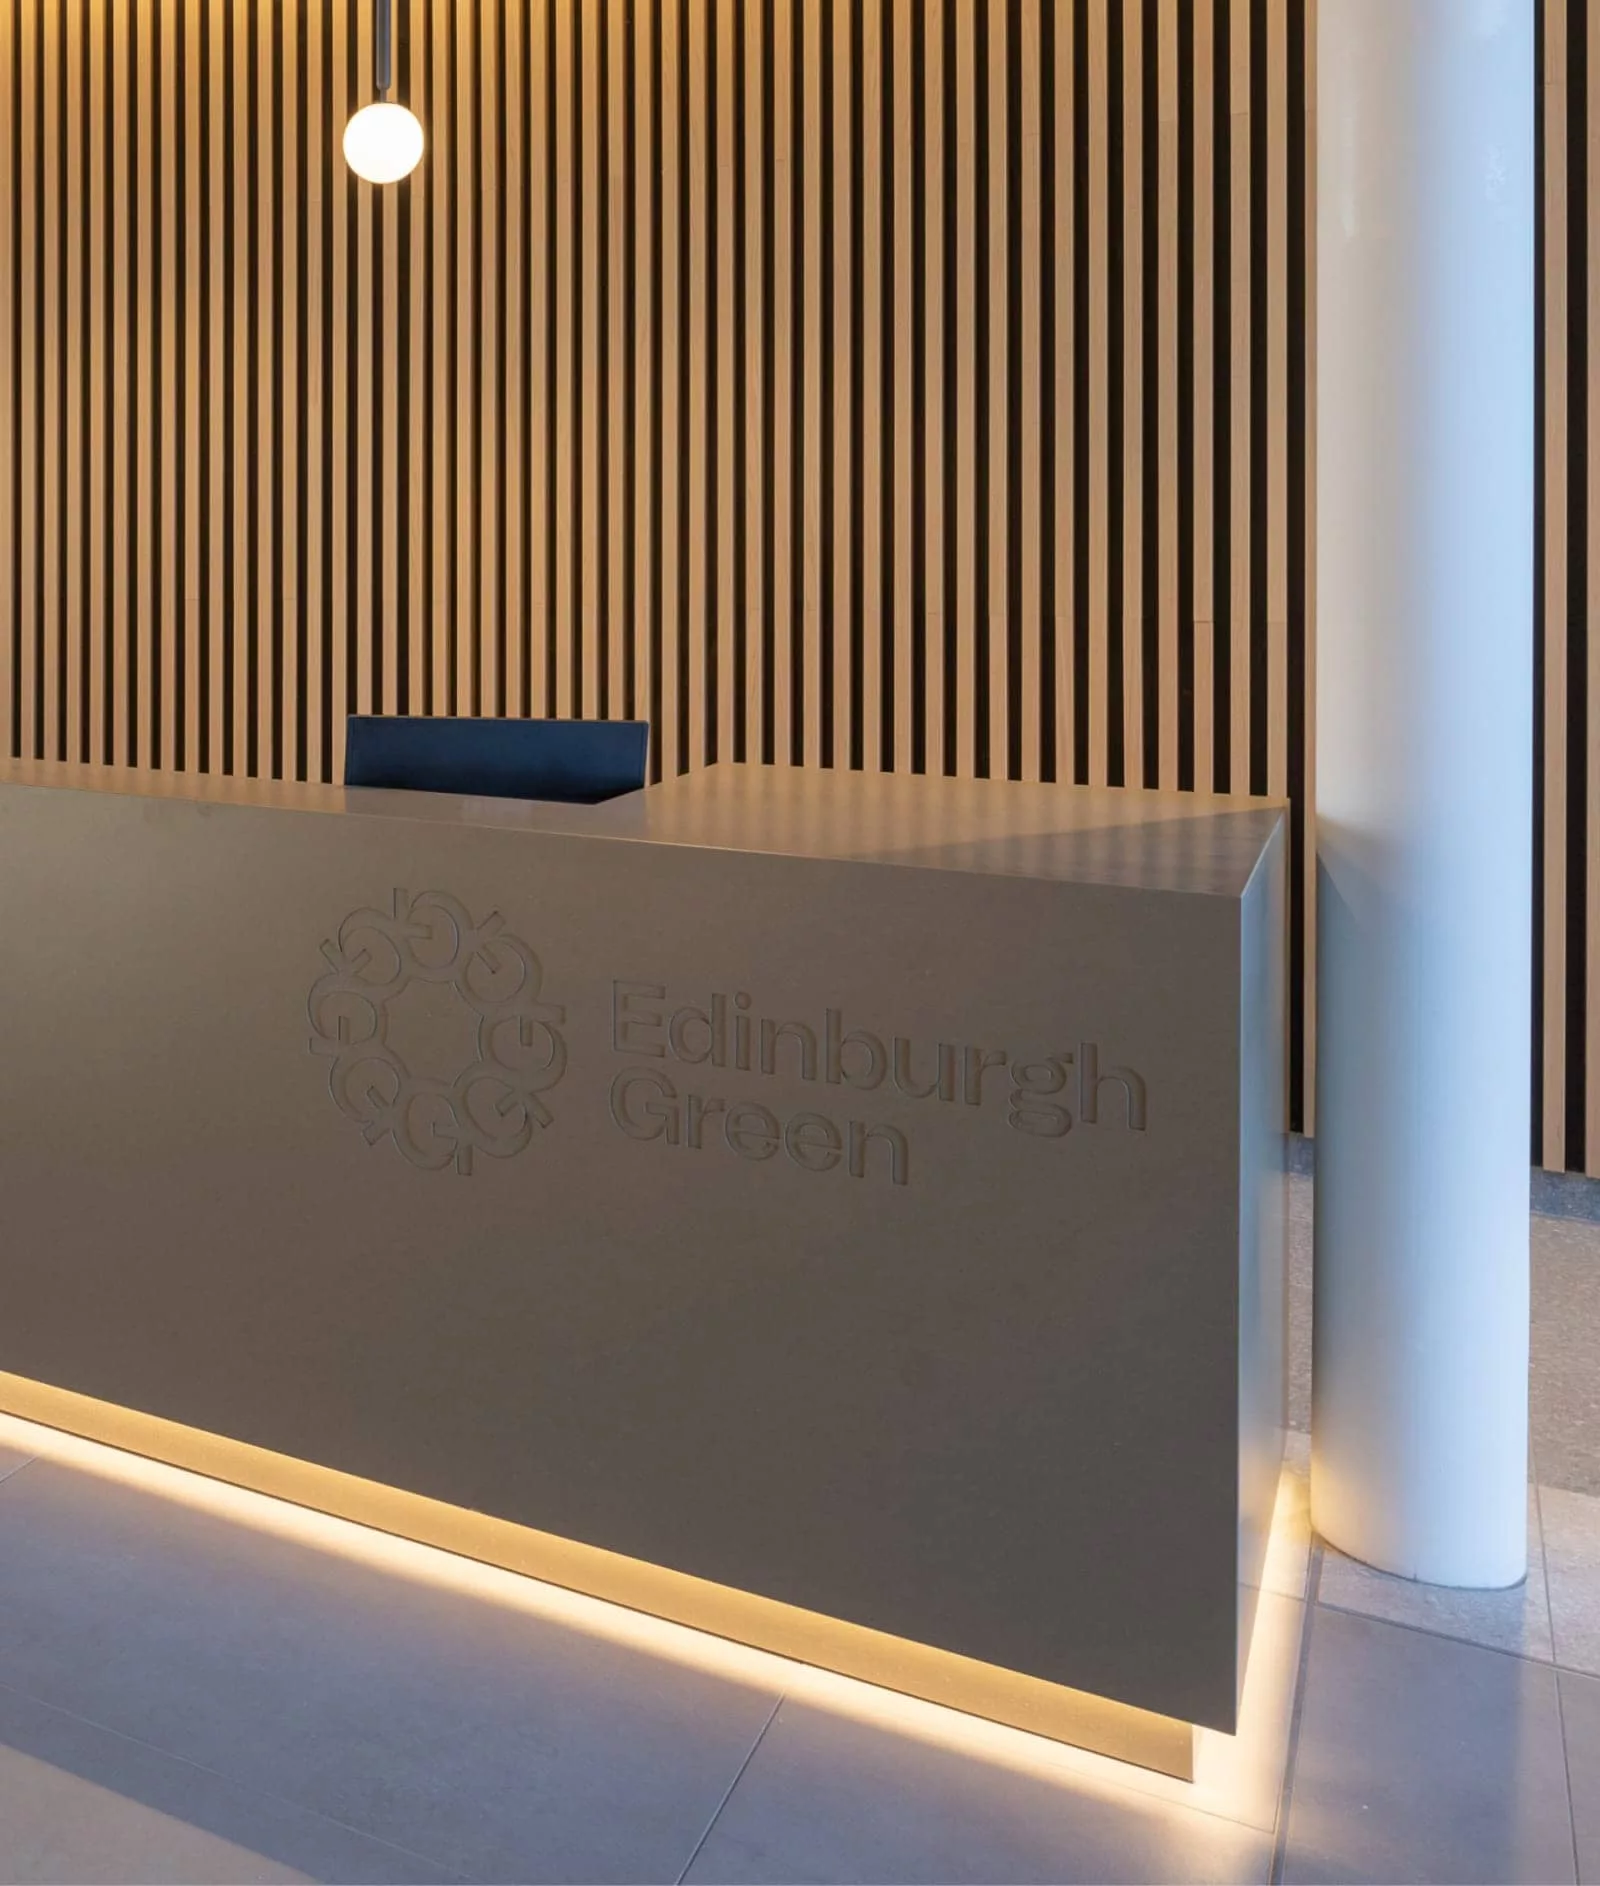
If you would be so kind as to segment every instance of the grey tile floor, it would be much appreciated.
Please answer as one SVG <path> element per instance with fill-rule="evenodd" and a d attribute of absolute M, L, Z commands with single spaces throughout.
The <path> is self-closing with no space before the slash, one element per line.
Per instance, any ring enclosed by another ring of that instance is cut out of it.
<path fill-rule="evenodd" d="M 1600 1224 L 1535 1218 L 1534 1459 L 1527 1586 L 1503 1595 L 1444 1594 L 1377 1575 L 1318 1543 L 1305 1528 L 1305 1435 L 1292 1437 L 1262 1633 L 1281 1680 L 1239 1745 L 1212 1744 L 1217 1773 L 1187 1788 L 670 1630 L 504 1575 L 422 1553 L 242 1496 L 194 1498 L 194 1483 L 152 1467 L 118 1477 L 92 1454 L 9 1425 L 0 1430 L 0 1886 L 35 1882 L 788 1881 L 1588 1881 L 1600 1886 Z M 1296 1421 L 1307 1420 L 1311 1180 L 1294 1180 Z"/>

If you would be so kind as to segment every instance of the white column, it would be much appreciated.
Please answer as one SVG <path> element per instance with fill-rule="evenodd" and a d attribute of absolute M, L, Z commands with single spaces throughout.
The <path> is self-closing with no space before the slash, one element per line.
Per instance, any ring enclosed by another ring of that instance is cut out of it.
<path fill-rule="evenodd" d="M 1315 1344 L 1312 1493 L 1314 1523 L 1337 1548 L 1390 1572 L 1447 1585 L 1502 1587 L 1525 1575 L 1529 1235 L 1534 381 L 1534 0 L 1318 0 L 1317 664 L 1318 1022 Z"/>

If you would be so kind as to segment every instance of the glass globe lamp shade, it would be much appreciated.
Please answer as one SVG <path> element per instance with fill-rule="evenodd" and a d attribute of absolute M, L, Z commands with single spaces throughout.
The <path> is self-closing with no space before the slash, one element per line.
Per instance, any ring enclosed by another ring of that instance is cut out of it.
<path fill-rule="evenodd" d="M 373 184 L 387 184 L 401 180 L 416 168 L 424 151 L 424 135 L 420 121 L 404 106 L 380 101 L 366 106 L 351 118 L 342 137 L 345 160 L 356 175 Z"/>

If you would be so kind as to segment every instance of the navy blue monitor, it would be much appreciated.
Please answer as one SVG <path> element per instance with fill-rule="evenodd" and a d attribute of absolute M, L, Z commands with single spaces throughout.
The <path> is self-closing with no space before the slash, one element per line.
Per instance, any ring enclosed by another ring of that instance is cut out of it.
<path fill-rule="evenodd" d="M 636 721 L 463 718 L 353 715 L 348 720 L 345 784 L 351 786 L 444 792 L 466 795 L 593 804 L 643 788 L 649 723 Z"/>

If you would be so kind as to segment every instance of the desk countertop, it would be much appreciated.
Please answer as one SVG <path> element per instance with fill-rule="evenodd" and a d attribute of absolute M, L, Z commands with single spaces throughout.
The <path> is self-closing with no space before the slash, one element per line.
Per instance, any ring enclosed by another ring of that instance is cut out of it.
<path fill-rule="evenodd" d="M 824 860 L 1233 897 L 1241 895 L 1285 809 L 1283 801 L 1235 796 L 719 764 L 594 807 L 12 760 L 0 762 L 0 786 L 99 793 L 195 804 L 324 813 Z"/>

